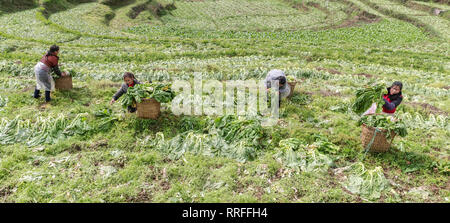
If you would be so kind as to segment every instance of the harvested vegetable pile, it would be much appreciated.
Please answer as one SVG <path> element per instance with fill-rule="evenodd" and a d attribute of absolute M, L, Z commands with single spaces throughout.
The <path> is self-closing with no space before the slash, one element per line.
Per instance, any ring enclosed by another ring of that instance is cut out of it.
<path fill-rule="evenodd" d="M 359 125 L 360 125 L 364 124 L 368 126 L 377 128 L 381 130 L 387 130 L 386 134 L 387 138 L 391 138 L 391 131 L 392 131 L 397 135 L 404 137 L 407 135 L 407 130 L 406 125 L 403 121 L 399 120 L 394 121 L 392 116 L 384 115 L 367 115 L 362 117 L 359 121 Z"/>
<path fill-rule="evenodd" d="M 352 109 L 355 113 L 360 114 L 364 113 L 367 110 L 371 107 L 372 103 L 377 103 L 377 110 L 381 110 L 382 105 L 384 104 L 383 97 L 383 93 L 385 90 L 385 86 L 381 84 L 376 84 L 371 86 L 367 86 L 364 88 L 358 89 L 356 92 L 356 98 L 352 106 Z"/>
<path fill-rule="evenodd" d="M 319 147 L 324 146 L 324 143 L 317 141 L 312 145 L 308 145 L 303 141 L 299 139 L 295 138 L 289 138 L 280 141 L 279 144 L 278 153 L 274 156 L 278 159 L 285 165 L 292 168 L 302 171 L 308 172 L 321 171 L 326 171 L 333 163 L 332 159 L 329 156 L 325 155 L 318 150 Z"/>
<path fill-rule="evenodd" d="M 162 133 L 157 133 L 155 138 L 144 140 L 143 144 L 161 151 L 168 154 L 169 158 L 174 159 L 179 159 L 184 153 L 189 152 L 195 154 L 200 154 L 208 156 L 221 156 L 231 158 L 241 162 L 252 160 L 256 157 L 258 150 L 262 148 L 261 140 L 263 137 L 263 130 L 259 121 L 255 119 L 247 119 L 243 117 L 229 116 L 222 116 L 210 122 L 209 126 L 201 130 L 195 131 L 191 130 L 180 134 L 167 141 Z"/>
<path fill-rule="evenodd" d="M 29 146 L 34 146 L 44 144 L 53 144 L 60 140 L 76 135 L 84 135 L 91 129 L 86 122 L 86 117 L 79 113 L 73 120 L 68 120 L 65 116 L 61 115 L 57 117 L 50 116 L 46 118 L 40 117 L 34 122 L 27 120 L 20 120 L 18 116 L 12 120 L 2 119 L 0 126 L 0 144 L 7 145 L 5 144 L 25 143 Z"/>
<path fill-rule="evenodd" d="M 382 168 L 378 166 L 373 169 L 366 169 L 363 163 L 359 162 L 344 168 L 349 174 L 348 178 L 343 184 L 344 187 L 352 193 L 360 195 L 362 198 L 370 200 L 379 199 L 383 191 L 389 188 L 389 183 L 386 179 L 383 172 Z"/>
<path fill-rule="evenodd" d="M 129 87 L 126 94 L 122 98 L 122 106 L 125 108 L 134 104 L 135 103 L 140 103 L 144 99 L 150 99 L 152 98 L 161 103 L 167 103 L 172 101 L 175 95 L 171 88 L 171 84 L 153 83 L 147 83 L 145 84 L 138 84 L 133 87 Z"/>
<path fill-rule="evenodd" d="M 104 108 L 96 111 L 93 113 L 96 118 L 98 118 L 98 119 L 95 125 L 96 125 L 96 131 L 107 131 L 114 127 L 115 123 L 119 121 L 123 118 L 121 114 L 114 114 L 112 110 L 108 108 Z"/>

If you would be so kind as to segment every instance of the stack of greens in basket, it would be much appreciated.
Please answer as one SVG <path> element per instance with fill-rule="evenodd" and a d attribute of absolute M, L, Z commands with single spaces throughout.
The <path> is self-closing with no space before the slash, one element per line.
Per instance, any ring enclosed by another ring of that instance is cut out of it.
<path fill-rule="evenodd" d="M 359 121 L 359 125 L 365 124 L 366 126 L 373 127 L 377 128 L 381 130 L 387 130 L 386 134 L 387 138 L 391 138 L 391 131 L 392 131 L 397 135 L 404 137 L 407 135 L 407 130 L 406 126 L 404 122 L 400 120 L 393 120 L 396 119 L 391 116 L 387 115 L 367 115 L 362 117 Z"/>
<path fill-rule="evenodd" d="M 297 82 L 297 80 L 295 76 L 289 75 L 286 77 L 288 83 L 289 82 Z"/>
<path fill-rule="evenodd" d="M 352 109 L 355 113 L 360 114 L 364 113 L 364 112 L 370 108 L 373 103 L 377 103 L 377 110 L 379 111 L 384 103 L 383 98 L 383 93 L 385 90 L 385 86 L 381 84 L 373 84 L 375 85 L 365 87 L 357 90 L 356 93 L 356 98 L 352 106 Z"/>
<path fill-rule="evenodd" d="M 139 84 L 128 88 L 127 92 L 122 99 L 122 106 L 126 108 L 127 107 L 136 103 L 140 103 L 144 99 L 152 99 L 152 98 L 161 103 L 167 103 L 172 101 L 175 95 L 171 88 L 171 84 L 155 83 L 148 83 L 144 84 Z"/>
<path fill-rule="evenodd" d="M 75 70 L 71 69 L 67 70 L 63 70 L 65 69 L 61 66 L 60 67 L 61 72 L 66 72 L 67 75 L 72 77 L 77 76 Z M 54 79 L 58 79 L 62 77 L 55 74 L 57 73 L 53 72 L 51 74 Z"/>

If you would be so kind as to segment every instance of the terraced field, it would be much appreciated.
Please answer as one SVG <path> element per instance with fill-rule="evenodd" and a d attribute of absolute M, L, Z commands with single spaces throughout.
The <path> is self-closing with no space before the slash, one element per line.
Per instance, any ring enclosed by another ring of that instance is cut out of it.
<path fill-rule="evenodd" d="M 450 202 L 449 162 L 450 64 L 449 2 L 445 1 L 345 0 L 340 1 L 296 0 L 207 0 L 199 1 L 177 0 L 135 0 L 125 1 L 103 0 L 22 0 L 18 1 L 0 0 L 0 201 L 5 202 Z M 124 71 L 134 72 L 140 81 L 191 80 L 197 72 L 207 79 L 228 80 L 263 79 L 271 69 L 281 69 L 300 80 L 292 98 L 282 102 L 279 125 L 272 127 L 262 127 L 259 119 L 248 117 L 175 116 L 170 110 L 170 104 L 163 104 L 163 112 L 159 120 L 142 120 L 124 110 L 119 103 L 109 105 L 112 96 L 120 85 Z M 359 117 L 349 109 L 357 89 L 375 81 L 388 85 L 397 80 L 403 81 L 405 98 L 396 113 L 408 125 L 407 137 L 396 137 L 388 153 L 365 155 L 360 139 L 361 127 L 357 124 Z M 35 82 L 33 67 L 49 46 L 56 43 L 61 47 L 62 70 L 74 70 L 74 90 L 53 92 L 53 101 L 49 104 L 31 97 Z M 435 9 L 443 11 L 437 16 Z"/>

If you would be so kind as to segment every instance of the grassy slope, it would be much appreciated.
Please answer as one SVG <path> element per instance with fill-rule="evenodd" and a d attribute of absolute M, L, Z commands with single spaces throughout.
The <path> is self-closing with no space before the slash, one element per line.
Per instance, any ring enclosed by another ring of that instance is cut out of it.
<path fill-rule="evenodd" d="M 0 67 L 0 95 L 9 101 L 0 111 L 1 117 L 13 119 L 19 110 L 21 117 L 34 120 L 39 116 L 55 116 L 59 113 L 71 118 L 72 114 L 87 113 L 88 123 L 94 126 L 97 120 L 92 113 L 107 106 L 125 67 L 138 74 L 140 79 L 164 78 L 164 74 L 179 75 L 200 71 L 211 77 L 232 78 L 243 71 L 249 74 L 244 78 L 261 77 L 272 68 L 285 69 L 305 79 L 296 90 L 296 99 L 283 104 L 281 126 L 265 129 L 267 145 L 255 161 L 242 163 L 226 158 L 188 155 L 178 160 L 170 160 L 163 154 L 139 143 L 144 138 L 162 132 L 168 137 L 172 137 L 193 125 L 185 125 L 181 118 L 165 112 L 158 121 L 140 120 L 129 114 L 123 114 L 125 119 L 106 131 L 73 137 L 55 144 L 29 148 L 21 144 L 0 146 L 0 201 L 19 202 L 285 202 L 361 202 L 361 197 L 350 193 L 340 185 L 341 180 L 335 171 L 360 159 L 359 129 L 349 113 L 329 110 L 334 106 L 340 106 L 353 97 L 354 89 L 371 80 L 357 73 L 369 74 L 388 83 L 394 77 L 412 84 L 405 86 L 406 101 L 399 110 L 427 119 L 449 112 L 450 102 L 448 98 L 449 66 L 448 46 L 440 39 L 430 39 L 420 30 L 409 24 L 386 18 L 380 22 L 363 26 L 315 32 L 306 30 L 291 32 L 216 32 L 197 30 L 182 33 L 162 27 L 156 30 L 140 27 L 130 39 L 100 39 L 81 33 L 80 39 L 62 44 L 62 60 L 66 67 L 72 68 L 83 74 L 75 78 L 75 89 L 70 92 L 56 92 L 52 103 L 46 106 L 30 97 L 33 83 L 31 66 L 49 44 L 30 39 L 20 40 L 20 34 L 7 30 L 10 35 L 0 39 L 3 63 Z M 396 140 L 390 153 L 369 155 L 364 162 L 369 168 L 381 165 L 394 190 L 387 190 L 378 201 L 391 202 L 448 202 L 450 192 L 448 180 L 449 134 L 448 127 L 428 127 L 425 122 L 422 127 L 410 129 L 408 137 Z M 295 137 L 311 142 L 313 134 L 321 134 L 341 148 L 333 167 L 327 172 L 312 173 L 295 171 L 274 159 L 275 148 L 281 139 Z M 206 118 L 200 117 L 190 121 L 200 127 Z M 116 114 L 124 113 L 118 104 L 111 107 Z M 101 22 L 104 16 L 91 16 L 93 22 Z M 435 109 L 417 104 L 424 101 L 433 105 Z M 7 78 L 15 76 L 13 83 Z M 23 64 L 14 64 L 19 59 Z"/>

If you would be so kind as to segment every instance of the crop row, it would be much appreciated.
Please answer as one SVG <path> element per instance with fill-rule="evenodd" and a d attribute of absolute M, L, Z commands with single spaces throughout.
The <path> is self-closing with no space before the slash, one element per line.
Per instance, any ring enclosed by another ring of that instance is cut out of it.
<path fill-rule="evenodd" d="M 68 33 L 59 32 L 51 27 L 46 26 L 40 21 L 36 20 L 36 14 L 38 11 L 38 9 L 32 9 L 10 14 L 7 14 L 0 16 L 0 31 L 9 35 L 16 36 L 22 38 L 28 38 L 47 41 L 64 42 L 76 39 L 78 36 Z"/>
<path fill-rule="evenodd" d="M 223 1 L 186 2 L 178 2 L 176 10 L 172 11 L 173 16 L 166 16 L 162 18 L 166 25 L 173 27 L 188 27 L 199 30 L 209 30 L 213 29 L 226 30 L 253 30 L 257 29 L 264 30 L 276 28 L 279 29 L 293 29 L 318 26 L 324 26 L 327 22 L 327 15 L 319 10 L 313 9 L 306 13 L 300 13 L 296 10 L 284 4 L 276 3 L 272 1 L 246 1 L 227 0 Z M 341 20 L 345 18 L 345 14 L 339 11 L 334 14 L 333 20 Z"/>
<path fill-rule="evenodd" d="M 386 14 L 387 13 L 395 17 L 403 20 L 408 21 L 418 26 L 423 27 L 432 33 L 438 33 L 442 38 L 446 39 L 450 39 L 450 21 L 449 21 L 437 16 L 433 16 L 421 11 L 417 11 L 412 9 L 405 6 L 400 3 L 386 0 L 364 0 L 364 2 L 372 6 L 381 12 Z"/>
<path fill-rule="evenodd" d="M 64 11 L 52 14 L 49 18 L 49 20 L 59 25 L 68 29 L 77 31 L 82 33 L 86 33 L 94 35 L 103 35 L 115 37 L 127 37 L 127 35 L 119 31 L 116 31 L 108 27 L 101 19 L 105 17 L 104 13 L 108 13 L 109 7 L 98 3 L 89 3 L 85 4 L 82 4 L 74 8 Z M 68 18 L 80 18 L 78 19 L 66 19 Z"/>

